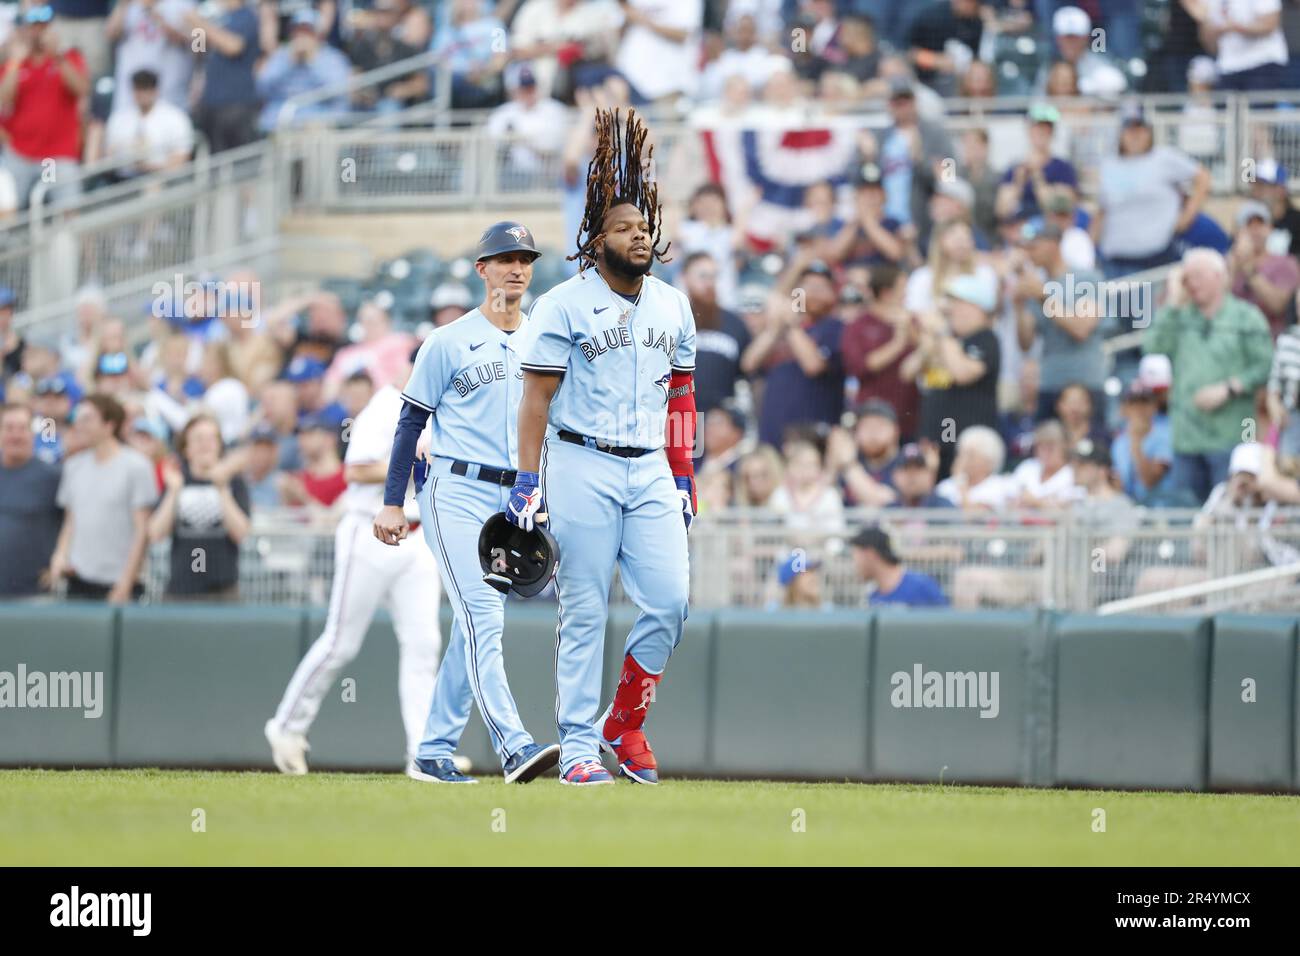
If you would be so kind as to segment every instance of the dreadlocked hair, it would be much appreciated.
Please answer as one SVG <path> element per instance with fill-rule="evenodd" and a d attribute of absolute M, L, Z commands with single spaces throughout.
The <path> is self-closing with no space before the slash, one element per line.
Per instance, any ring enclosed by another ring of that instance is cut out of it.
<path fill-rule="evenodd" d="M 566 257 L 566 261 L 578 260 L 580 272 L 596 263 L 594 245 L 603 230 L 604 220 L 610 209 L 623 204 L 633 205 L 641 212 L 650 228 L 652 253 L 661 264 L 671 261 L 666 255 L 671 242 L 658 249 L 661 238 L 662 208 L 658 200 L 657 184 L 646 176 L 652 165 L 654 146 L 646 144 L 648 129 L 633 108 L 628 110 L 625 124 L 621 122 L 620 109 L 597 109 L 595 116 L 596 147 L 588 168 L 586 202 L 583 217 L 576 237 L 577 251 Z"/>

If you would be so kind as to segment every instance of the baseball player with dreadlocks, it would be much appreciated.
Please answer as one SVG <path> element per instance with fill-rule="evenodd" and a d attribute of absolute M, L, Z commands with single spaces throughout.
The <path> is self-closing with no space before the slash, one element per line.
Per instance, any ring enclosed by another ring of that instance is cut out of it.
<path fill-rule="evenodd" d="M 615 753 L 621 773 L 639 784 L 657 784 L 656 761 L 642 728 L 670 655 L 681 638 L 688 608 L 689 575 L 686 533 L 695 513 L 693 466 L 695 327 L 686 295 L 649 273 L 654 260 L 667 261 L 660 243 L 661 209 L 650 177 L 652 150 L 644 150 L 647 129 L 631 110 L 622 129 L 618 111 L 599 111 L 596 117 L 597 146 L 589 167 L 587 201 L 577 240 L 580 272 L 536 300 L 520 344 L 524 382 L 518 428 L 519 471 L 506 510 L 508 520 L 528 530 L 546 514 L 562 555 L 556 577 L 559 612 L 556 653 L 557 721 L 561 734 L 561 781 L 576 786 L 614 783 L 598 759 L 601 749 Z M 624 588 L 641 611 L 626 641 L 623 666 L 614 699 L 599 719 L 602 653 L 612 573 L 617 563 Z"/>

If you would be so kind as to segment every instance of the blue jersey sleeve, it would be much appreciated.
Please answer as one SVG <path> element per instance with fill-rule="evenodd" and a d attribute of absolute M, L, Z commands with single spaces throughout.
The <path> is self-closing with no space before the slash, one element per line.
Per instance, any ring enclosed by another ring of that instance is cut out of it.
<path fill-rule="evenodd" d="M 384 505 L 400 506 L 404 505 L 408 482 L 415 459 L 419 437 L 429 416 L 427 409 L 404 401 L 393 444 L 385 486 Z"/>
<path fill-rule="evenodd" d="M 529 319 L 523 331 L 524 340 L 520 348 L 521 361 L 519 366 L 526 371 L 549 373 L 562 373 L 567 371 L 573 343 L 570 323 L 562 307 L 554 299 L 544 296 L 537 300 L 529 314 Z"/>
<path fill-rule="evenodd" d="M 442 396 L 449 384 L 448 364 L 446 360 L 446 353 L 439 335 L 435 333 L 426 338 L 418 352 L 408 381 L 401 397 L 407 402 L 429 412 L 435 411 Z"/>

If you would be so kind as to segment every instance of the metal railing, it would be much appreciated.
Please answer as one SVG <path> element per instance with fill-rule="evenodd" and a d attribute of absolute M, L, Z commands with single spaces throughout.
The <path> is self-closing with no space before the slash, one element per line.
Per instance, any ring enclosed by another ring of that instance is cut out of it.
<path fill-rule="evenodd" d="M 273 153 L 267 144 L 257 143 L 210 158 L 205 150 L 195 160 L 173 171 L 142 177 L 91 192 L 76 203 L 32 216 L 25 241 L 0 254 L 0 273 L 27 276 L 27 297 L 18 324 L 31 325 L 66 311 L 77 288 L 90 282 L 108 288 L 158 273 L 176 271 L 188 263 L 278 234 Z"/>
<path fill-rule="evenodd" d="M 1098 615 L 1143 612 L 1154 613 L 1179 606 L 1193 606 L 1202 611 L 1242 610 L 1264 606 L 1288 606 L 1292 610 L 1300 609 L 1300 562 L 1245 572 L 1220 579 L 1171 587 L 1166 590 L 1109 602 L 1097 608 Z"/>
<path fill-rule="evenodd" d="M 348 99 L 348 110 L 328 118 L 336 121 L 359 120 L 371 114 L 361 114 L 349 117 L 352 99 L 360 92 L 380 89 L 386 84 L 418 72 L 426 72 L 432 75 L 433 81 L 427 105 L 431 108 L 431 115 L 440 123 L 448 123 L 451 98 L 451 72 L 443 66 L 444 54 L 427 51 L 365 72 L 352 75 L 346 82 L 331 85 L 299 94 L 287 99 L 276 114 L 276 129 L 291 128 L 304 108 L 344 97 Z"/>
<path fill-rule="evenodd" d="M 849 512 L 843 522 L 818 528 L 796 527 L 785 517 L 765 510 L 733 509 L 700 516 L 690 536 L 693 607 L 780 607 L 784 596 L 776 580 L 776 568 L 798 548 L 820 579 L 822 599 L 829 605 L 855 608 L 866 602 L 866 585 L 859 579 L 848 541 L 857 526 L 878 523 L 890 533 L 897 553 L 909 568 L 933 576 L 957 608 L 1030 607 L 1087 612 L 1102 607 L 1145 607 L 1147 602 L 1114 603 L 1147 595 L 1167 613 L 1203 613 L 1209 596 L 1234 590 L 1202 584 L 1271 569 L 1264 538 L 1291 549 L 1300 546 L 1300 509 L 1273 510 L 1268 528 L 1258 527 L 1259 511 L 1211 518 L 1193 510 L 1135 510 L 1124 519 L 1101 525 L 1069 513 L 1052 517 L 1037 513 L 978 517 L 946 509 Z M 323 605 L 328 599 L 334 559 L 332 526 L 289 511 L 254 513 L 253 530 L 241 547 L 240 596 L 242 603 Z M 1255 589 L 1236 589 L 1234 607 L 1248 600 L 1252 608 L 1300 612 L 1300 588 L 1284 563 L 1277 572 L 1239 579 Z M 153 547 L 146 577 L 149 599 L 162 600 L 166 588 L 167 544 Z M 610 600 L 617 605 L 630 603 L 616 578 Z M 1189 593 L 1170 590 L 1191 584 L 1203 585 Z"/>
<path fill-rule="evenodd" d="M 368 126 L 348 128 L 324 127 L 283 130 L 277 135 L 278 169 L 290 212 L 367 212 L 400 210 L 554 208 L 562 199 L 562 164 L 560 154 L 538 154 L 530 150 L 531 165 L 522 165 L 515 150 L 528 146 L 516 137 L 494 139 L 481 130 L 389 128 Z M 683 162 L 676 154 L 696 140 L 684 125 L 655 128 L 653 138 L 660 182 L 667 186 L 664 198 L 674 198 L 695 185 L 695 176 L 676 177 L 671 173 Z"/>
<path fill-rule="evenodd" d="M 236 271 L 248 271 L 255 275 L 256 293 L 262 303 L 274 303 L 301 292 L 318 289 L 324 281 L 342 274 L 367 275 L 373 271 L 375 261 L 369 249 L 357 241 L 321 237 L 272 235 L 247 241 L 167 267 L 161 268 L 101 288 L 109 314 L 142 320 L 158 303 L 160 285 L 165 285 L 168 300 L 177 296 L 177 277 L 188 283 L 205 274 L 227 276 Z M 44 334 L 71 335 L 75 333 L 74 313 L 70 303 L 58 302 L 17 316 L 16 325 L 21 330 L 40 325 Z M 145 344 L 153 330 L 146 321 L 127 321 L 128 343 L 134 346 Z M 253 312 L 238 317 L 241 322 L 258 323 L 261 313 Z"/>

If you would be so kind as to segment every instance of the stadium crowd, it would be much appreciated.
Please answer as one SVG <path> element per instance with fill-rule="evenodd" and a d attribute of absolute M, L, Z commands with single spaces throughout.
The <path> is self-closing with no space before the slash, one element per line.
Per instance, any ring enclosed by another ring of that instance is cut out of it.
<path fill-rule="evenodd" d="M 1152 41 L 1135 0 L 883 3 L 662 0 L 454 0 L 428 8 L 403 0 L 373 4 L 159 0 L 65 0 L 16 8 L 6 39 L 0 107 L 12 211 L 23 206 L 48 157 L 65 164 L 53 188 L 82 189 L 74 164 L 130 155 L 123 177 L 183 164 L 199 131 L 215 151 L 274 132 L 287 99 L 431 49 L 450 73 L 453 108 L 490 108 L 484 129 L 512 139 L 509 162 L 525 175 L 556 155 L 570 195 L 580 194 L 586 108 L 609 101 L 744 118 L 814 100 L 827 109 L 879 98 L 889 124 L 860 134 L 835 174 L 803 188 L 776 229 L 755 229 L 756 201 L 710 179 L 667 217 L 675 260 L 662 275 L 687 293 L 697 317 L 700 515 L 745 506 L 782 516 L 793 545 L 804 535 L 843 534 L 873 602 L 947 603 L 937 583 L 905 568 L 889 534 L 846 526 L 848 509 L 926 509 L 1042 520 L 1067 513 L 1102 525 L 1136 507 L 1201 507 L 1207 514 L 1300 501 L 1300 219 L 1282 162 L 1261 155 L 1254 180 L 1216 216 L 1207 209 L 1211 178 L 1193 137 L 1162 145 L 1138 101 L 1123 101 L 1114 150 L 1086 169 L 1058 148 L 1065 117 L 1051 97 L 1189 92 L 1294 88 L 1300 6 L 1260 0 L 1225 5 L 1183 0 L 1162 4 L 1166 28 Z M 397 322 L 382 296 L 349 308 L 330 290 L 266 302 L 254 273 L 195 277 L 194 287 L 143 317 L 113 314 L 98 288 L 82 289 L 68 336 L 14 330 L 15 293 L 0 287 L 0 595 L 33 595 L 63 581 L 70 596 L 126 601 L 136 594 L 150 542 L 171 541 L 166 593 L 171 599 L 234 597 L 241 545 L 262 512 L 328 516 L 345 487 L 347 426 L 379 387 L 402 384 L 421 336 L 477 304 L 469 286 L 448 280 L 432 291 L 426 313 Z M 990 164 L 988 132 L 974 128 L 954 140 L 939 122 L 944 96 L 994 97 L 1011 91 L 1043 96 L 1025 113 L 1024 154 L 1003 169 Z M 304 104 L 293 120 L 331 121 L 346 111 L 393 112 L 431 98 L 438 77 L 421 69 L 379 88 Z M 1012 88 L 994 64 L 996 36 L 1032 37 L 1044 52 L 1039 69 Z M 776 570 L 784 604 L 821 605 L 816 562 L 796 551 Z M 948 581 L 957 604 L 1014 583 L 977 576 Z M 1165 266 L 1160 279 L 1121 286 L 1112 280 Z M 1124 334 L 1131 343 L 1108 356 L 1108 340 Z"/>

